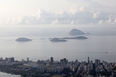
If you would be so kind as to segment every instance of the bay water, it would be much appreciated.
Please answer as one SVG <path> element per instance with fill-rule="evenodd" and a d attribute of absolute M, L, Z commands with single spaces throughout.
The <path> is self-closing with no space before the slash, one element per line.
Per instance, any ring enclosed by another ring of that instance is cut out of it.
<path fill-rule="evenodd" d="M 49 38 L 52 38 L 50 37 L 26 37 L 33 40 L 32 41 L 26 42 L 20 42 L 14 41 L 19 37 L 1 37 L 0 40 L 0 57 L 4 58 L 7 57 L 14 57 L 16 61 L 17 60 L 22 60 L 22 59 L 26 60 L 28 56 L 28 58 L 33 61 L 42 60 L 46 60 L 51 58 L 49 57 L 53 57 L 55 61 L 58 60 L 63 59 L 61 58 L 66 58 L 70 61 L 75 61 L 77 58 L 80 61 L 87 61 L 87 57 L 90 57 L 91 60 L 97 59 L 104 60 L 109 62 L 112 61 L 116 61 L 116 36 L 85 36 L 89 39 L 82 40 L 76 39 L 68 39 L 67 42 L 51 42 Z"/>
<path fill-rule="evenodd" d="M 22 59 L 26 60 L 28 56 L 28 58 L 33 61 L 42 60 L 46 60 L 51 58 L 49 57 L 53 57 L 55 61 L 58 61 L 63 58 L 67 58 L 70 61 L 76 61 L 74 60 L 78 59 L 78 61 L 87 61 L 87 58 L 90 57 L 90 61 L 91 59 L 94 63 L 94 59 L 98 59 L 107 61 L 108 62 L 116 61 L 116 36 L 85 36 L 89 39 L 82 40 L 76 39 L 67 39 L 67 42 L 51 42 L 49 38 L 54 38 L 52 37 L 26 37 L 33 40 L 32 41 L 26 42 L 19 42 L 15 41 L 15 40 L 20 37 L 0 37 L 0 57 L 4 58 L 3 59 L 7 57 L 14 57 L 16 61 L 17 60 L 21 61 Z M 9 73 L 8 76 L 5 74 L 0 73 L 0 77 L 9 77 Z M 56 36 L 59 38 L 65 36 Z M 19 77 L 14 75 L 10 77 L 12 77 Z"/>

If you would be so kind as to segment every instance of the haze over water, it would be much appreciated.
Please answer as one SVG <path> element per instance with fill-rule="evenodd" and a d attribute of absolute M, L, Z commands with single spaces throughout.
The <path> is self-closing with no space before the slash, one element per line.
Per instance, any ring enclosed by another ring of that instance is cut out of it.
<path fill-rule="evenodd" d="M 116 57 L 115 58 L 116 51 L 115 53 L 116 47 L 116 40 L 115 42 L 116 36 L 111 35 L 113 36 L 107 35 L 106 37 L 106 34 L 102 35 L 97 35 L 90 33 L 92 34 L 86 35 L 88 34 L 84 35 L 89 39 L 82 40 L 76 39 L 67 39 L 67 42 L 51 42 L 49 38 L 58 37 L 58 38 L 63 37 L 74 37 L 69 35 L 68 36 L 68 31 L 58 33 L 56 30 L 56 34 L 54 30 L 54 34 L 50 35 L 49 34 L 51 33 L 46 34 L 46 35 L 44 34 L 38 33 L 39 35 L 29 36 L 30 35 L 25 36 L 25 34 L 20 34 L 16 35 L 16 34 L 11 37 L 0 37 L 0 53 L 1 51 L 0 57 L 4 57 L 2 58 L 9 57 L 13 57 L 17 60 L 22 60 L 22 59 L 26 60 L 28 56 L 29 58 L 29 59 L 33 61 L 42 60 L 46 60 L 50 58 L 50 57 L 54 57 L 54 60 L 59 60 L 63 58 L 67 58 L 70 61 L 75 61 L 77 58 L 80 61 L 87 61 L 87 57 L 91 57 L 89 58 L 94 61 L 94 59 L 98 59 L 108 61 L 108 62 L 112 61 L 116 61 L 115 59 Z M 28 38 L 33 40 L 32 41 L 26 42 L 19 42 L 15 41 L 18 37 L 19 39 L 18 35 L 23 35 L 19 37 L 24 37 Z M 39 36 L 40 34 L 42 35 L 40 36 Z M 61 35 L 59 34 L 62 33 Z"/>

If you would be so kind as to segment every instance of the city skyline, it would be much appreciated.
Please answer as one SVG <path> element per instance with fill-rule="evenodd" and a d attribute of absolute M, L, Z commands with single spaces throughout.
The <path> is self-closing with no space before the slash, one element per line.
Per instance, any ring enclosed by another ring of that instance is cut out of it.
<path fill-rule="evenodd" d="M 98 76 L 99 77 L 104 76 L 115 77 L 116 75 L 115 76 L 116 72 L 115 74 L 116 63 L 114 62 L 101 61 L 100 59 L 95 59 L 95 62 L 89 60 L 89 56 L 88 59 L 88 63 L 87 61 L 83 61 L 79 62 L 78 60 L 74 61 L 68 61 L 68 59 L 64 58 L 59 61 L 54 61 L 53 57 L 49 57 L 51 58 L 48 60 L 39 60 L 36 62 L 30 61 L 28 57 L 27 56 L 27 61 L 23 60 L 22 61 L 14 60 L 13 56 L 12 58 L 4 58 L 6 59 L 1 58 L 0 61 L 0 65 L 1 69 L 0 70 L 5 72 L 8 73 L 8 72 L 13 74 L 24 76 L 31 76 L 29 77 L 40 76 L 38 77 L 44 76 L 44 75 L 48 77 L 51 76 L 57 76 L 61 77 L 64 76 L 62 77 L 66 76 L 65 77 L 69 76 L 78 77 L 76 76 L 83 77 L 87 77 L 89 76 L 94 77 Z"/>

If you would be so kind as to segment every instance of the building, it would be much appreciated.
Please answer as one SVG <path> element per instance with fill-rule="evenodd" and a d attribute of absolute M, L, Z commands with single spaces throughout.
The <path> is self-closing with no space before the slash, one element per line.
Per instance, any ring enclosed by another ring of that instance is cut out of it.
<path fill-rule="evenodd" d="M 53 64 L 53 57 L 51 57 L 51 64 Z"/>
<path fill-rule="evenodd" d="M 29 58 L 27 56 L 27 62 L 29 62 Z"/>

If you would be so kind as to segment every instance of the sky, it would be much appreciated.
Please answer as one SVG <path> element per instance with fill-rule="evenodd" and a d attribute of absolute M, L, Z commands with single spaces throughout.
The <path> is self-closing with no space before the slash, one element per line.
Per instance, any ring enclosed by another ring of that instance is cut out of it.
<path fill-rule="evenodd" d="M 49 28 L 62 27 L 66 27 L 75 28 L 73 27 L 79 28 L 77 27 L 86 28 L 98 28 L 96 27 L 103 28 L 116 28 L 115 26 L 116 24 L 116 9 L 115 11 L 116 4 L 115 6 L 116 1 L 114 0 L 0 0 L 0 27 L 42 27 Z"/>

